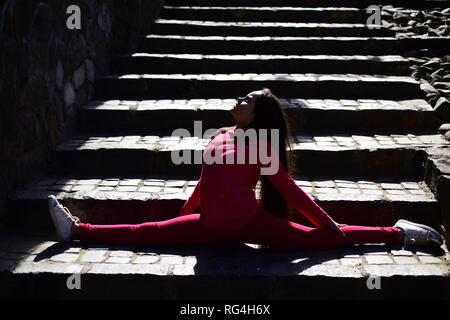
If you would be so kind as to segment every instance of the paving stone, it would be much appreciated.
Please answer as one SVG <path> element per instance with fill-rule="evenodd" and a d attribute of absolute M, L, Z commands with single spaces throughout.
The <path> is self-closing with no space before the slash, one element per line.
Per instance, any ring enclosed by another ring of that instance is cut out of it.
<path fill-rule="evenodd" d="M 365 184 L 359 183 L 359 187 L 365 192 L 366 192 L 366 189 L 373 190 L 379 190 L 379 187 L 375 184 L 369 184 L 363 183 Z"/>
<path fill-rule="evenodd" d="M 178 256 L 166 255 L 162 255 L 161 254 L 159 263 L 162 264 L 182 264 L 184 259 L 182 258 L 184 257 Z"/>
<path fill-rule="evenodd" d="M 426 195 L 427 193 L 425 191 L 421 190 L 412 189 L 407 191 L 409 191 L 409 193 L 416 195 Z"/>
<path fill-rule="evenodd" d="M 71 191 L 88 191 L 93 190 L 94 186 L 92 185 L 77 185 L 73 187 L 72 187 Z"/>
<path fill-rule="evenodd" d="M 139 179 L 122 179 L 120 182 L 120 186 L 138 186 L 141 182 L 143 180 Z"/>
<path fill-rule="evenodd" d="M 413 252 L 412 252 L 408 250 L 405 250 L 401 249 L 399 250 L 391 250 L 391 254 L 394 256 L 413 256 Z"/>
<path fill-rule="evenodd" d="M 137 190 L 137 186 L 118 186 L 117 188 L 116 186 L 116 191 L 121 192 L 133 192 Z"/>
<path fill-rule="evenodd" d="M 111 250 L 109 254 L 110 257 L 132 257 L 134 253 L 132 251 L 118 250 Z"/>
<path fill-rule="evenodd" d="M 68 253 L 61 253 L 63 254 L 58 254 L 51 257 L 50 260 L 53 261 L 60 262 L 64 262 L 68 263 L 75 262 L 78 258 L 79 257 L 78 254 Z"/>
<path fill-rule="evenodd" d="M 148 264 L 155 263 L 159 261 L 160 257 L 156 255 L 146 255 L 142 256 L 137 256 L 133 262 L 131 263 L 140 264 Z"/>
<path fill-rule="evenodd" d="M 365 255 L 364 257 L 366 260 L 368 264 L 392 264 L 393 262 L 391 258 L 387 255 Z"/>
<path fill-rule="evenodd" d="M 86 180 L 79 180 L 77 184 L 80 185 L 95 185 L 97 184 L 102 180 L 98 179 L 90 179 Z"/>
<path fill-rule="evenodd" d="M 330 181 L 332 180 L 328 181 L 318 181 L 314 182 L 314 184 L 316 187 L 333 188 L 335 187 L 335 185 L 334 181 Z"/>
<path fill-rule="evenodd" d="M 393 183 L 382 183 L 380 184 L 383 189 L 396 189 L 401 190 L 402 188 L 403 187 L 399 184 Z"/>
<path fill-rule="evenodd" d="M 121 180 L 102 180 L 99 184 L 99 186 L 109 186 L 114 187 L 118 185 L 120 181 Z"/>
<path fill-rule="evenodd" d="M 81 257 L 80 262 L 102 262 L 105 258 L 107 251 L 105 250 L 90 250 L 84 252 Z"/>
<path fill-rule="evenodd" d="M 340 260 L 342 265 L 359 266 L 363 264 L 363 262 L 361 258 L 345 257 L 347 258 L 341 258 Z"/>
<path fill-rule="evenodd" d="M 387 190 L 385 191 L 389 194 L 400 195 L 406 194 L 406 191 L 404 190 L 392 189 L 394 190 Z"/>
<path fill-rule="evenodd" d="M 158 186 L 162 187 L 164 184 L 165 183 L 164 180 L 145 180 L 144 182 L 144 186 Z M 197 183 L 196 181 L 195 183 Z"/>
<path fill-rule="evenodd" d="M 374 255 L 384 255 L 388 254 L 388 250 L 385 245 L 379 244 L 372 244 L 366 243 L 368 244 L 363 244 L 359 245 L 358 249 L 359 249 L 361 253 L 365 256 Z"/>
<path fill-rule="evenodd" d="M 107 263 L 115 263 L 124 264 L 129 263 L 131 258 L 129 257 L 119 257 L 113 256 L 115 257 L 110 257 L 104 262 Z"/>
<path fill-rule="evenodd" d="M 170 265 L 166 264 L 125 264 L 103 263 L 94 263 L 87 272 L 89 274 L 148 274 L 159 275 L 164 276 L 169 274 L 169 269 Z"/>
<path fill-rule="evenodd" d="M 384 191 L 382 190 L 372 190 L 368 189 L 370 190 L 363 190 L 363 193 L 369 195 L 373 195 L 378 196 L 376 195 L 380 196 L 384 194 Z"/>
<path fill-rule="evenodd" d="M 338 191 L 334 188 L 320 188 L 316 187 L 315 190 L 318 193 L 337 193 Z"/>
<path fill-rule="evenodd" d="M 362 193 L 361 190 L 357 189 L 349 188 L 341 188 L 339 189 L 341 193 L 352 194 L 360 194 Z"/>
<path fill-rule="evenodd" d="M 430 256 L 418 256 L 418 259 L 424 264 L 439 264 L 444 262 L 438 257 Z"/>
<path fill-rule="evenodd" d="M 403 182 L 400 184 L 402 184 L 404 188 L 409 189 L 420 189 L 420 185 L 416 182 Z"/>
<path fill-rule="evenodd" d="M 196 262 L 198 262 L 196 257 L 194 256 L 187 256 L 189 257 L 185 257 L 185 261 L 184 264 L 187 265 L 194 265 L 198 263 Z"/>
<path fill-rule="evenodd" d="M 411 265 L 398 265 L 395 264 L 391 265 L 367 265 L 363 267 L 365 271 L 369 274 L 374 276 L 389 277 L 398 275 L 407 276 L 444 276 L 445 274 L 441 268 L 437 266 L 433 265 L 417 265 L 419 264 Z"/>
<path fill-rule="evenodd" d="M 115 187 L 106 187 L 100 186 L 96 188 L 96 190 L 104 192 L 113 191 L 115 190 Z"/>
<path fill-rule="evenodd" d="M 337 264 L 330 265 L 320 264 L 318 265 L 314 265 L 300 272 L 299 275 L 316 276 L 338 277 L 349 278 L 358 278 L 362 277 L 360 270 L 356 266 L 342 265 L 335 265 Z"/>
<path fill-rule="evenodd" d="M 179 193 L 183 191 L 183 189 L 181 188 L 165 187 L 163 188 L 163 192 L 168 194 L 171 193 Z"/>
<path fill-rule="evenodd" d="M 420 256 L 432 256 L 433 254 L 433 253 L 425 249 L 425 250 L 424 252 L 422 248 L 422 250 L 419 248 L 416 252 L 415 250 L 415 254 L 419 257 Z"/>
<path fill-rule="evenodd" d="M 54 273 L 67 274 L 82 273 L 84 266 L 77 264 L 70 263 L 70 264 L 62 262 L 58 263 L 48 263 L 42 262 L 38 263 L 28 262 L 21 262 L 14 268 L 13 273 L 16 274 L 25 274 L 48 273 Z"/>
<path fill-rule="evenodd" d="M 165 187 L 182 187 L 184 186 L 186 182 L 181 180 L 182 181 L 168 181 L 166 182 Z"/>
<path fill-rule="evenodd" d="M 417 264 L 418 262 L 416 258 L 412 256 L 413 257 L 407 256 L 394 256 L 393 258 L 396 263 L 399 264 Z"/>

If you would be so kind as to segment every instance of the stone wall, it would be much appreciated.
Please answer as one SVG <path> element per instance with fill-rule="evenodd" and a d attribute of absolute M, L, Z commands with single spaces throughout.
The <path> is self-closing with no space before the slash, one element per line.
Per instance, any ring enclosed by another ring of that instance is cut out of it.
<path fill-rule="evenodd" d="M 411 50 L 403 54 L 408 58 L 412 72 L 411 76 L 421 83 L 421 87 L 427 100 L 434 109 L 437 116 L 441 119 L 443 123 L 450 123 L 450 57 L 448 48 L 444 47 L 430 45 L 428 48 L 423 48 L 419 50 Z M 450 38 L 450 8 L 440 7 L 431 7 L 420 10 L 403 8 L 395 8 L 391 6 L 383 7 L 384 13 L 383 18 L 389 23 L 392 30 L 396 32 L 396 37 L 400 39 L 413 37 L 420 38 Z M 443 131 L 447 126 L 443 126 Z M 450 137 L 450 133 L 445 135 Z"/>
<path fill-rule="evenodd" d="M 137 41 L 139 33 L 148 33 L 163 4 L 163 0 L 49 0 L 45 1 L 29 0 L 6 0 L 0 2 L 0 169 L 0 221 L 4 214 L 4 206 L 8 191 L 36 180 L 45 172 L 51 151 L 64 139 L 71 134 L 78 107 L 92 99 L 94 92 L 94 81 L 96 77 L 109 73 L 110 54 L 131 51 L 137 49 Z M 80 9 L 81 29 L 70 30 L 66 23 L 75 13 L 66 9 L 71 5 L 77 5 Z"/>
<path fill-rule="evenodd" d="M 402 53 L 409 61 L 411 76 L 419 82 L 425 98 L 434 109 L 435 114 L 442 122 L 439 131 L 446 139 L 450 141 L 450 58 L 448 46 L 441 46 L 434 44 L 426 48 L 414 49 Z M 422 9 L 395 8 L 391 6 L 383 8 L 384 13 L 383 18 L 399 39 L 417 38 L 424 39 L 450 39 L 450 9 L 448 4 L 441 6 L 431 6 L 440 2 L 428 1 L 430 5 Z M 425 180 L 437 198 L 441 207 L 443 230 L 441 230 L 448 244 L 450 240 L 450 200 L 448 196 L 450 192 L 450 150 L 443 148 L 432 148 L 427 150 L 428 156 L 425 166 Z"/>

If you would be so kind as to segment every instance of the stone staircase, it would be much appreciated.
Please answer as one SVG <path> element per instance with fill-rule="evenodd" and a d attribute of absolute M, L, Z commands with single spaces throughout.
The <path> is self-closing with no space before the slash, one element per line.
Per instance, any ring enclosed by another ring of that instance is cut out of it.
<path fill-rule="evenodd" d="M 171 159 L 172 152 L 184 150 L 200 156 L 210 138 L 202 135 L 206 129 L 234 125 L 229 111 L 238 97 L 267 86 L 281 99 L 294 134 L 293 146 L 296 162 L 294 180 L 307 192 L 339 223 L 390 226 L 401 217 L 441 228 L 443 210 L 435 195 L 433 181 L 441 173 L 429 163 L 450 146 L 437 132 L 440 123 L 421 93 L 419 83 L 409 76 L 408 61 L 400 55 L 405 46 L 426 46 L 431 42 L 415 40 L 401 42 L 386 28 L 369 30 L 366 26 L 368 1 L 345 0 L 337 8 L 335 1 L 259 0 L 228 0 L 189 1 L 167 0 L 151 35 L 142 35 L 140 52 L 114 54 L 111 67 L 112 74 L 96 80 L 96 99 L 78 110 L 77 130 L 72 137 L 57 147 L 46 179 L 12 193 L 8 202 L 7 230 L 2 235 L 0 254 L 0 276 L 4 284 L 0 296 L 26 297 L 196 299 L 375 298 L 449 298 L 449 254 L 445 245 L 438 250 L 407 251 L 398 246 L 365 245 L 317 252 L 262 250 L 250 244 L 239 246 L 201 246 L 149 247 L 68 243 L 57 243 L 48 211 L 47 196 L 53 194 L 83 221 L 102 224 L 137 223 L 174 217 L 197 183 L 202 165 L 196 163 L 175 165 Z M 72 274 L 81 274 L 82 290 L 68 290 L 65 280 Z M 372 276 L 381 277 L 381 290 L 368 290 L 366 280 Z M 176 128 L 188 129 L 190 138 L 171 135 Z M 309 223 L 299 214 L 295 221 Z M 202 130 L 194 126 L 195 121 L 201 121 Z M 439 43 L 449 39 L 433 39 Z"/>

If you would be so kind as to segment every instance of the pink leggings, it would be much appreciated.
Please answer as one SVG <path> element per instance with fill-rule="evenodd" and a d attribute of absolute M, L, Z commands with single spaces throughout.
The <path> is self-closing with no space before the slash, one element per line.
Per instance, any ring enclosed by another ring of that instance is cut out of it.
<path fill-rule="evenodd" d="M 347 226 L 340 228 L 345 232 L 345 237 L 330 229 L 310 228 L 282 218 L 276 217 L 259 209 L 253 220 L 241 229 L 232 231 L 209 228 L 204 225 L 200 214 L 196 213 L 158 222 L 150 222 L 134 225 L 94 225 L 80 223 L 73 238 L 83 241 L 123 244 L 170 245 L 177 244 L 228 244 L 249 243 L 265 245 L 277 248 L 300 249 L 325 249 L 354 244 L 371 243 L 400 243 L 400 230 L 393 227 L 381 227 Z"/>

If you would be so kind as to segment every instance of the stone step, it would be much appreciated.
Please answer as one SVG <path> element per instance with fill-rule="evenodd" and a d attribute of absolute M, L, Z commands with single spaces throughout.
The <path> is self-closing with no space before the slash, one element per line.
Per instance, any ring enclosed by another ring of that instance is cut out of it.
<path fill-rule="evenodd" d="M 186 54 L 196 53 L 201 54 L 240 54 L 301 55 L 327 54 L 334 55 L 352 55 L 356 53 L 362 55 L 395 55 L 399 54 L 399 44 L 401 43 L 397 38 L 377 37 L 315 37 L 311 36 L 307 37 L 274 37 L 266 36 L 256 37 L 234 36 L 196 36 L 174 35 L 164 35 L 150 34 L 141 36 L 140 51 L 151 53 L 178 53 L 182 52 Z M 405 49 L 427 43 L 424 39 L 406 43 Z"/>
<path fill-rule="evenodd" d="M 303 1 L 295 0 L 250 0 L 229 0 L 225 1 L 221 0 L 166 0 L 164 5 L 173 6 L 203 6 L 207 7 L 220 6 L 233 6 L 231 7 L 244 6 L 249 7 L 253 6 L 276 7 L 288 6 L 289 7 L 333 7 L 339 4 L 339 6 L 348 7 L 365 8 L 375 3 L 371 0 L 339 0 L 338 4 L 335 0 L 301 0 Z M 394 5 L 399 6 L 410 5 L 416 2 L 422 3 L 427 1 L 423 1 L 400 0 L 396 0 Z M 393 4 L 392 0 L 377 0 L 375 4 L 387 5 L 391 5 Z M 429 1 L 427 2 L 435 2 L 437 1 Z"/>
<path fill-rule="evenodd" d="M 331 175 L 398 176 L 423 177 L 423 163 L 426 159 L 426 148 L 432 147 L 447 146 L 448 142 L 440 134 L 387 134 L 341 133 L 333 135 L 314 135 L 306 133 L 294 135 L 291 152 L 295 156 L 296 174 L 321 175 Z M 113 174 L 119 172 L 126 174 L 200 174 L 203 150 L 210 141 L 209 136 L 192 136 L 186 131 L 183 135 L 161 136 L 156 135 L 146 136 L 74 136 L 61 144 L 55 149 L 53 161 L 48 167 L 55 173 Z M 198 134 L 202 135 L 205 129 Z"/>
<path fill-rule="evenodd" d="M 193 6 L 169 6 L 165 5 L 162 9 L 159 17 L 165 19 L 177 19 L 200 20 L 206 19 L 216 21 L 238 21 L 261 22 L 315 22 L 338 23 L 365 23 L 371 14 L 367 13 L 365 9 L 346 7 L 326 7 L 316 8 L 294 7 L 246 7 L 242 6 L 234 7 L 229 7 L 219 6 L 215 7 Z"/>
<path fill-rule="evenodd" d="M 352 55 L 356 53 L 363 55 L 395 55 L 419 49 L 428 49 L 437 54 L 446 54 L 445 50 L 450 44 L 450 37 L 432 37 L 412 36 L 407 38 L 373 37 L 368 37 L 273 37 L 265 36 L 261 37 L 227 36 L 195 36 L 173 35 L 152 35 L 141 35 L 140 51 L 151 53 L 189 53 L 212 54 L 274 54 L 291 55 L 320 54 L 343 55 Z"/>
<path fill-rule="evenodd" d="M 185 54 L 131 53 L 129 54 L 116 54 L 112 56 L 111 73 L 116 74 L 136 73 L 167 74 L 175 73 L 188 74 L 202 73 L 207 74 L 242 73 L 316 73 L 326 74 L 331 73 L 338 74 L 342 73 L 392 75 L 410 75 L 408 60 L 400 56 L 370 56 L 356 55 L 346 56 L 324 55 L 220 55 Z"/>
<path fill-rule="evenodd" d="M 125 133 L 135 135 L 165 134 L 169 135 L 178 128 L 184 128 L 194 135 L 195 121 L 201 121 L 202 128 L 218 128 L 228 126 L 235 121 L 229 112 L 237 101 L 234 99 L 177 99 L 173 100 L 112 100 L 92 101 L 78 109 L 77 133 L 88 132 L 92 134 L 114 134 Z M 311 99 L 279 98 L 282 104 L 290 123 L 292 130 L 318 131 L 323 130 L 404 130 L 437 128 L 439 124 L 432 107 L 424 100 L 385 100 L 363 99 L 355 100 Z"/>
<path fill-rule="evenodd" d="M 222 22 L 215 21 L 164 19 L 161 18 L 156 20 L 152 26 L 152 34 L 169 35 L 173 34 L 180 35 L 203 36 L 270 36 L 295 36 L 308 37 L 343 36 L 347 37 L 358 36 L 364 36 L 391 37 L 395 35 L 395 32 L 383 26 L 377 29 L 370 29 L 364 24 L 323 23 L 307 23 L 285 22 Z"/>
<path fill-rule="evenodd" d="M 134 224 L 150 221 L 160 221 L 176 217 L 182 205 L 193 191 L 198 181 L 198 176 L 129 175 L 96 175 L 48 175 L 40 181 L 17 190 L 8 197 L 6 225 L 16 227 L 21 226 L 36 229 L 54 229 L 49 215 L 47 197 L 51 194 L 55 195 L 61 203 L 69 208 L 70 212 L 80 218 L 83 222 L 95 224 L 120 224 L 127 223 Z M 416 178 L 400 177 L 379 177 L 372 179 L 352 176 L 330 177 L 318 176 L 314 177 L 293 175 L 294 181 L 337 221 L 352 225 L 379 225 L 386 226 L 393 225 L 399 218 L 407 219 L 439 227 L 440 215 L 439 205 L 426 183 Z M 312 226 L 310 222 L 297 211 L 292 211 L 291 220 L 305 225 Z M 255 196 L 260 199 L 258 183 Z"/>
<path fill-rule="evenodd" d="M 413 54 L 417 53 L 415 51 L 422 49 L 426 49 L 434 56 L 442 56 L 447 54 L 448 50 L 446 50 L 450 45 L 450 37 L 428 37 L 424 38 L 421 36 L 413 36 L 406 38 L 399 38 L 399 51 L 403 53 Z"/>
<path fill-rule="evenodd" d="M 335 99 L 340 99 L 344 97 L 383 99 L 406 99 L 417 98 L 423 95 L 418 82 L 411 77 L 401 76 L 342 74 L 290 74 L 286 73 L 266 74 L 253 74 L 238 73 L 234 74 L 131 74 L 102 76 L 96 79 L 96 94 L 95 99 L 183 99 L 236 97 L 268 86 L 277 96 L 289 96 L 298 91 L 304 98 Z"/>
<path fill-rule="evenodd" d="M 264 300 L 256 304 L 268 306 L 272 318 L 282 318 L 283 310 L 297 310 L 298 304 L 277 304 L 275 300 L 310 299 L 399 299 L 448 299 L 450 290 L 449 264 L 450 254 L 445 246 L 432 250 L 421 248 L 406 251 L 400 245 L 364 245 L 347 247 L 340 249 L 311 251 L 301 250 L 281 250 L 263 249 L 251 244 L 234 245 L 208 246 L 191 245 L 171 246 L 97 245 L 77 242 L 57 243 L 53 234 L 43 233 L 23 233 L 22 228 L 20 234 L 2 233 L 0 257 L 0 297 L 7 299 L 107 299 L 148 299 L 158 301 L 147 305 L 177 319 L 181 311 L 180 300 L 203 300 L 202 307 L 210 306 L 214 299 L 222 300 L 215 310 L 215 315 L 225 314 L 224 304 L 238 299 L 249 300 Z M 409 289 L 414 282 L 414 290 Z"/>

